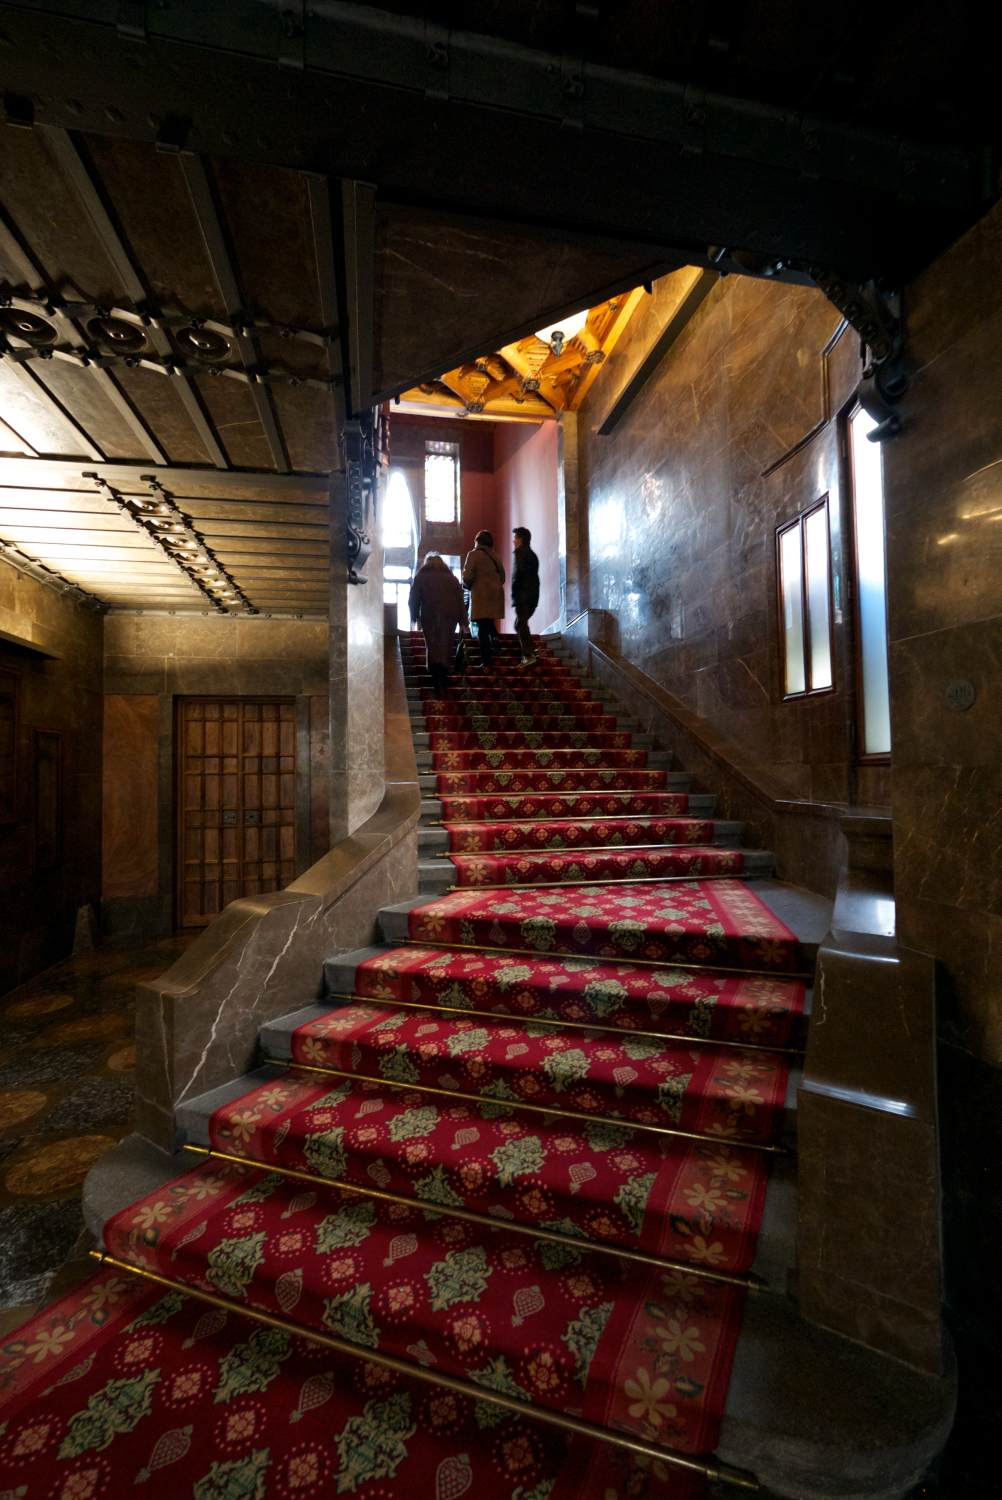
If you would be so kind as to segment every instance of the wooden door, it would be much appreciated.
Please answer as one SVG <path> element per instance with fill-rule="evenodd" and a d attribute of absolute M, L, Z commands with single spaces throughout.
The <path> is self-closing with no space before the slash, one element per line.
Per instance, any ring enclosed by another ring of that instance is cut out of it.
<path fill-rule="evenodd" d="M 178 781 L 177 812 L 178 885 L 177 920 L 179 926 L 204 925 L 236 897 L 279 890 L 295 878 L 296 728 L 294 700 L 210 699 L 178 699 L 176 726 Z"/>

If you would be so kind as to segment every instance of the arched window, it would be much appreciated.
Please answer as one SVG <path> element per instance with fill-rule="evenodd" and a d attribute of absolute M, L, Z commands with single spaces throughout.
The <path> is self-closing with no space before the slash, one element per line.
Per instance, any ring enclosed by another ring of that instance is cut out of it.
<path fill-rule="evenodd" d="M 398 628 L 405 631 L 409 625 L 408 595 L 416 558 L 415 514 L 405 474 L 399 469 L 393 469 L 389 475 L 382 508 L 382 535 L 384 551 L 384 602 L 396 606 Z"/>
<path fill-rule="evenodd" d="M 395 469 L 390 473 L 385 494 L 383 509 L 382 539 L 385 550 L 412 550 L 414 537 L 414 511 L 405 475 L 401 470 Z"/>

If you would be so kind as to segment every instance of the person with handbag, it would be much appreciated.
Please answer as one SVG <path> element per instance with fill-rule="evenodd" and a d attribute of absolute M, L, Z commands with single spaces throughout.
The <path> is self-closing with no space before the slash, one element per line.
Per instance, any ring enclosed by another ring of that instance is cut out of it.
<path fill-rule="evenodd" d="M 446 692 L 457 624 L 465 631 L 469 629 L 467 611 L 462 586 L 439 554 L 428 555 L 416 574 L 408 596 L 411 619 L 419 624 L 425 639 L 429 672 L 434 693 L 439 694 Z"/>
<path fill-rule="evenodd" d="M 471 593 L 470 615 L 476 628 L 482 664 L 485 669 L 492 664 L 497 646 L 496 621 L 505 614 L 504 589 L 505 571 L 494 549 L 492 532 L 482 530 L 476 534 L 474 547 L 467 555 L 463 570 L 463 583 Z"/>

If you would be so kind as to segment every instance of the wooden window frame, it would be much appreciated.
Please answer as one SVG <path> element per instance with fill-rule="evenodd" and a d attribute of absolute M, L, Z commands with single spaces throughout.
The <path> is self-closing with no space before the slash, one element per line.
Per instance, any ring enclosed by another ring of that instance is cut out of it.
<path fill-rule="evenodd" d="M 862 408 L 855 396 L 839 412 L 839 450 L 845 494 L 848 543 L 848 565 L 845 569 L 852 641 L 854 722 L 853 727 L 853 758 L 855 764 L 866 766 L 890 766 L 893 752 L 868 752 L 861 747 L 865 745 L 865 695 L 864 690 L 856 511 L 855 477 L 850 438 L 850 422 Z M 887 575 L 886 496 L 885 505 L 884 592 L 885 610 L 888 597 Z"/>
<path fill-rule="evenodd" d="M 425 439 L 422 455 L 421 474 L 422 479 L 421 496 L 421 535 L 454 532 L 462 527 L 462 446 L 457 439 Z M 453 458 L 455 469 L 455 503 L 453 520 L 430 520 L 427 511 L 427 460 L 428 456 L 449 456 Z M 455 453 L 443 454 L 442 448 L 455 449 Z"/>
<path fill-rule="evenodd" d="M 790 702 L 819 698 L 836 693 L 834 619 L 834 592 L 830 492 L 825 493 L 794 517 L 775 528 L 776 601 L 779 653 L 779 667 L 782 702 Z M 806 541 L 806 520 L 820 510 L 824 512 L 827 543 L 828 573 L 828 639 L 832 682 L 818 689 L 810 686 L 811 628 L 808 604 L 808 583 Z M 799 529 L 801 565 L 801 601 L 805 686 L 803 690 L 792 692 L 787 690 L 786 670 L 783 575 L 781 548 L 783 536 L 795 527 Z"/>

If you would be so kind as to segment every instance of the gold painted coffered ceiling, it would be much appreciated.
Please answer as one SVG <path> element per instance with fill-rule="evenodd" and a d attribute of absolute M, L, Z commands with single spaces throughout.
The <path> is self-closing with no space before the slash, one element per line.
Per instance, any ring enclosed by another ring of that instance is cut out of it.
<path fill-rule="evenodd" d="M 645 294 L 642 286 L 607 299 L 588 310 L 585 326 L 558 350 L 532 333 L 442 374 L 438 379 L 423 382 L 404 391 L 399 400 L 399 410 L 499 420 L 537 421 L 578 409 Z"/>

